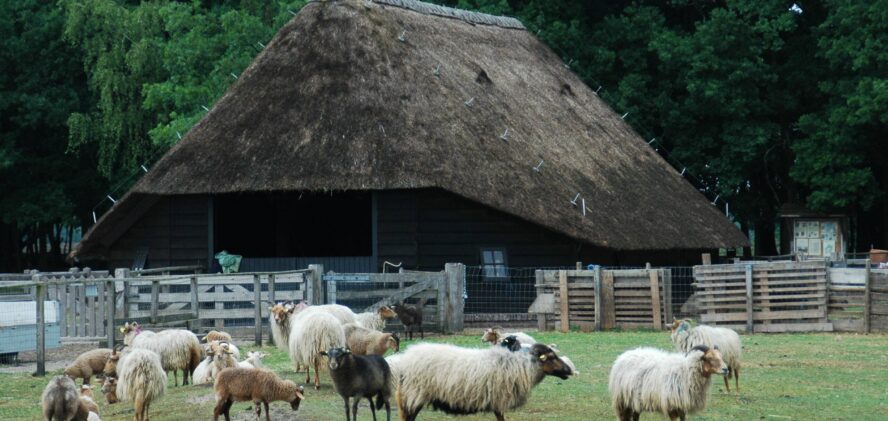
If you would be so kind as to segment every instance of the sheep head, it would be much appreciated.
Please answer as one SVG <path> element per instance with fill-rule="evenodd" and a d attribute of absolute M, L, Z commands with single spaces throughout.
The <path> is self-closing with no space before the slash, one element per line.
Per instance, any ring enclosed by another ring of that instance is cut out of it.
<path fill-rule="evenodd" d="M 387 306 L 382 306 L 377 310 L 377 314 L 384 320 L 389 320 L 393 319 L 397 317 L 397 313 L 391 308 Z"/>
<path fill-rule="evenodd" d="M 274 320 L 278 323 L 282 323 L 292 312 L 292 310 L 287 308 L 284 304 L 276 304 L 270 308 L 270 312 L 273 314 Z"/>
<path fill-rule="evenodd" d="M 111 404 L 118 402 L 118 399 L 116 394 L 117 378 L 108 376 L 105 379 L 101 389 L 105 396 L 108 403 Z"/>
<path fill-rule="evenodd" d="M 482 337 L 482 342 L 487 342 L 492 344 L 496 344 L 500 337 L 499 327 L 492 327 L 487 329 L 486 329 Z"/>
<path fill-rule="evenodd" d="M 116 374 L 116 367 L 118 363 L 121 356 L 120 350 L 116 346 L 112 351 L 109 357 L 104 366 L 103 371 L 104 375 L 107 376 Z"/>
<path fill-rule="evenodd" d="M 697 345 L 690 350 L 687 355 L 692 359 L 699 359 L 700 369 L 704 376 L 708 377 L 713 374 L 727 375 L 729 370 L 717 346 L 710 348 L 704 345 Z"/>
<path fill-rule="evenodd" d="M 541 364 L 543 372 L 547 375 L 552 375 L 566 380 L 572 373 L 571 368 L 560 359 L 550 347 L 542 344 L 535 344 L 531 347 L 530 354 L 534 360 Z"/>
<path fill-rule="evenodd" d="M 391 349 L 396 353 L 400 351 L 400 340 L 399 336 L 395 333 L 390 333 L 392 334 L 387 334 L 386 341 L 386 346 Z"/>
<path fill-rule="evenodd" d="M 292 399 L 289 400 L 292 410 L 297 411 L 299 407 L 301 400 L 304 400 L 304 396 L 303 394 L 304 390 L 303 386 L 298 386 L 293 382 L 289 380 L 284 381 L 287 386 L 287 389 L 292 390 L 293 394 L 291 395 Z"/>
<path fill-rule="evenodd" d="M 345 348 L 330 348 L 327 352 L 322 351 L 318 354 L 328 357 L 328 365 L 330 370 L 336 370 L 343 366 L 348 364 L 353 357 L 350 349 L 347 347 Z"/>
<path fill-rule="evenodd" d="M 521 344 L 515 335 L 511 335 L 504 338 L 500 344 L 500 346 L 508 349 L 509 351 L 514 352 L 521 350 Z"/>
<path fill-rule="evenodd" d="M 689 330 L 690 328 L 689 320 L 675 319 L 670 328 L 671 333 L 674 334 Z"/>

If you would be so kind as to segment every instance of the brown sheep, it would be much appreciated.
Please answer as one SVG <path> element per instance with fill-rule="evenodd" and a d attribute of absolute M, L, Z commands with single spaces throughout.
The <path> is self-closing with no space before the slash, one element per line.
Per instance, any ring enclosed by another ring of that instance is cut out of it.
<path fill-rule="evenodd" d="M 204 336 L 203 340 L 208 343 L 212 341 L 218 341 L 232 343 L 232 338 L 230 334 L 225 332 L 215 331 L 217 330 L 211 330 Z"/>
<path fill-rule="evenodd" d="M 117 347 L 113 350 L 112 350 L 107 359 L 102 370 L 104 377 L 117 377 L 117 366 L 120 359 L 129 350 L 124 348 L 119 349 Z"/>
<path fill-rule="evenodd" d="M 415 304 L 405 304 L 402 302 L 399 304 L 391 307 L 395 312 L 405 327 L 407 337 L 411 340 L 413 339 L 413 332 L 414 326 L 418 326 L 420 331 L 421 339 L 424 339 L 423 322 L 423 307 L 427 301 L 427 298 L 422 298 Z"/>
<path fill-rule="evenodd" d="M 392 349 L 395 353 L 399 351 L 400 341 L 398 335 L 391 333 L 385 333 L 359 326 L 353 323 L 343 325 L 343 329 L 346 336 L 346 343 L 350 351 L 356 355 L 384 355 L 388 349 Z"/>
<path fill-rule="evenodd" d="M 119 400 L 116 394 L 117 379 L 114 377 L 106 376 L 103 384 L 101 389 L 104 395 L 108 404 L 116 404 Z"/>
<path fill-rule="evenodd" d="M 82 379 L 82 385 L 88 385 L 91 381 L 92 376 L 102 374 L 107 361 L 113 350 L 106 348 L 99 348 L 88 351 L 81 354 L 70 364 L 64 369 L 64 374 L 75 380 Z"/>
<path fill-rule="evenodd" d="M 80 406 L 81 408 L 80 413 L 84 410 L 98 414 L 99 412 L 98 406 L 93 398 L 93 394 L 91 386 L 85 385 L 80 388 Z"/>
<path fill-rule="evenodd" d="M 214 386 L 217 402 L 214 411 L 214 421 L 218 421 L 219 415 L 224 415 L 226 421 L 230 421 L 229 411 L 234 402 L 252 401 L 254 405 L 257 419 L 261 416 L 261 408 L 260 401 L 265 408 L 266 420 L 270 421 L 269 402 L 274 401 L 288 401 L 294 411 L 298 410 L 300 402 L 304 399 L 302 386 L 297 386 L 293 381 L 280 379 L 275 373 L 264 369 L 230 368 L 221 372 L 216 379 Z"/>

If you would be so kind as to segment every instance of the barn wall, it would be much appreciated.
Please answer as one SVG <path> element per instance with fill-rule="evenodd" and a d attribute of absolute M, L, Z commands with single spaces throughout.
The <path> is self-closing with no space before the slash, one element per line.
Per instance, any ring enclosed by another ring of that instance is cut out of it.
<path fill-rule="evenodd" d="M 110 268 L 131 267 L 138 249 L 146 245 L 149 249 L 145 268 L 187 265 L 199 265 L 206 266 L 208 254 L 208 200 L 206 196 L 188 195 L 190 196 L 171 196 L 162 198 L 156 203 L 134 224 L 109 247 L 107 255 Z"/>

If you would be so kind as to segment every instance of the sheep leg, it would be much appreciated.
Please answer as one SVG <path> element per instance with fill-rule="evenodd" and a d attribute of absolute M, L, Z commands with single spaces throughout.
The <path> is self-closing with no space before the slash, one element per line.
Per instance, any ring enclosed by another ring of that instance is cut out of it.
<path fill-rule="evenodd" d="M 315 361 L 314 367 L 315 371 L 315 386 L 316 390 L 320 390 L 319 374 L 320 364 L 320 360 L 318 357 Z"/>
<path fill-rule="evenodd" d="M 371 395 L 371 397 L 367 398 L 369 400 L 370 404 L 370 408 L 372 416 L 373 421 L 377 421 L 376 415 L 375 412 L 375 408 L 373 400 Z"/>
<path fill-rule="evenodd" d="M 388 400 L 386 400 L 385 403 L 386 415 L 386 419 L 387 421 L 391 421 L 390 416 L 391 411 L 390 404 Z"/>
<path fill-rule="evenodd" d="M 497 421 L 505 421 L 505 418 L 503 414 L 497 411 L 494 411 Z"/>
<path fill-rule="evenodd" d="M 178 379 L 177 374 L 178 374 L 176 369 L 173 369 L 172 372 L 174 379 L 174 386 L 178 386 Z"/>
<path fill-rule="evenodd" d="M 350 421 L 351 420 L 350 416 L 350 412 L 349 397 L 347 396 L 343 396 L 345 412 L 346 414 L 346 421 Z"/>
<path fill-rule="evenodd" d="M 188 380 L 188 376 L 189 372 L 187 369 L 182 369 L 183 377 L 183 386 L 189 384 Z"/>
<path fill-rule="evenodd" d="M 269 402 L 267 401 L 263 401 L 264 408 L 266 415 L 266 419 L 267 421 L 271 421 L 270 417 L 269 406 Z"/>
<path fill-rule="evenodd" d="M 136 398 L 134 401 L 134 420 L 137 421 L 143 421 L 143 417 L 142 416 L 143 414 L 144 402 L 142 399 Z"/>
<path fill-rule="evenodd" d="M 254 411 L 256 415 L 256 420 L 259 421 L 259 420 L 261 416 L 262 407 L 261 406 L 261 402 L 257 401 L 255 401 L 253 402 L 255 409 Z"/>
<path fill-rule="evenodd" d="M 421 335 L 421 339 L 424 339 L 424 330 L 423 326 L 422 321 L 420 321 L 419 326 L 420 333 Z"/>
<path fill-rule="evenodd" d="M 729 379 L 731 376 L 731 370 L 729 367 L 728 372 L 728 374 L 724 376 L 723 375 L 723 379 L 727 393 L 730 393 Z"/>
<path fill-rule="evenodd" d="M 360 400 L 360 396 L 356 396 L 352 404 L 352 419 L 353 421 L 357 421 L 357 412 Z"/>
<path fill-rule="evenodd" d="M 735 388 L 738 394 L 740 393 L 739 384 L 739 368 L 734 368 L 733 371 L 735 382 Z"/>

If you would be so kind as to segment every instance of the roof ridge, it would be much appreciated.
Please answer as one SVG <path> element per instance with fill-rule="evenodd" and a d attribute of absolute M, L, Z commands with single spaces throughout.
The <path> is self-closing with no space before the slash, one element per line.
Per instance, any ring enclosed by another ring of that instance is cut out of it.
<path fill-rule="evenodd" d="M 518 19 L 510 17 L 498 16 L 448 7 L 424 2 L 416 0 L 365 0 L 375 3 L 407 9 L 423 14 L 441 16 L 461 20 L 469 23 L 496 26 L 505 28 L 520 29 L 525 30 L 524 26 Z"/>

